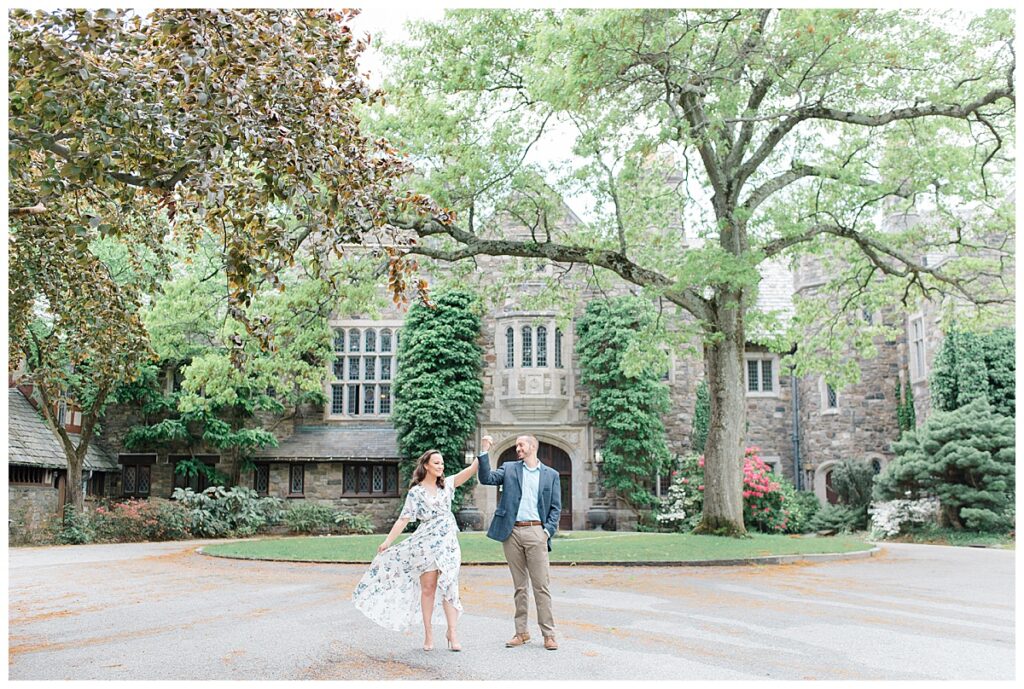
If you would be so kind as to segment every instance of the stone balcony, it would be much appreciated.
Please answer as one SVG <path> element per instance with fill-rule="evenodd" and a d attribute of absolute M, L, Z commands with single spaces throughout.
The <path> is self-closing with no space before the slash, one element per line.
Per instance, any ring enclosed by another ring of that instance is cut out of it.
<path fill-rule="evenodd" d="M 499 404 L 519 421 L 550 421 L 561 420 L 569 406 L 570 394 L 569 373 L 563 369 L 542 368 L 538 369 L 519 368 L 503 371 L 500 375 L 500 381 L 498 390 Z"/>

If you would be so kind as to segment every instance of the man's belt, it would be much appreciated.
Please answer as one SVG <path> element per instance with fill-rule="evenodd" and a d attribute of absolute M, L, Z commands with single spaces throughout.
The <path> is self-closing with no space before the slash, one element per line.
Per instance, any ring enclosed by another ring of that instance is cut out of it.
<path fill-rule="evenodd" d="M 542 526 L 544 522 L 538 521 L 518 521 L 513 524 L 517 527 L 522 526 Z"/>

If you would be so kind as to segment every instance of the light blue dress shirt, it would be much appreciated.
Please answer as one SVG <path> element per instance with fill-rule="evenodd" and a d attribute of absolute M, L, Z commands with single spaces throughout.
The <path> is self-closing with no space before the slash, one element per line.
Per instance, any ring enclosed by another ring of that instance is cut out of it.
<path fill-rule="evenodd" d="M 522 495 L 517 514 L 516 521 L 541 521 L 538 509 L 539 480 L 541 470 L 540 463 L 534 469 L 530 469 L 524 461 L 522 477 Z"/>

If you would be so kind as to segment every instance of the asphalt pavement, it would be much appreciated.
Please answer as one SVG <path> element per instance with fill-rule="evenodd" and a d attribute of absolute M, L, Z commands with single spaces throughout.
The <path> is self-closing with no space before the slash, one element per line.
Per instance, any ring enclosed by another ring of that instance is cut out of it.
<path fill-rule="evenodd" d="M 553 567 L 551 586 L 560 650 L 544 651 L 531 607 L 532 643 L 520 648 L 503 648 L 513 632 L 511 578 L 505 566 L 463 566 L 460 590 L 465 611 L 460 621 L 461 654 L 445 651 L 442 627 L 434 628 L 438 649 L 424 653 L 420 628 L 402 634 L 378 628 L 354 609 L 348 597 L 365 569 L 358 565 L 259 562 L 213 558 L 195 552 L 205 541 L 9 549 L 9 680 L 265 680 L 338 679 L 636 680 L 803 679 L 864 680 L 1015 679 L 1014 551 L 886 543 L 874 557 L 830 562 L 714 567 Z"/>

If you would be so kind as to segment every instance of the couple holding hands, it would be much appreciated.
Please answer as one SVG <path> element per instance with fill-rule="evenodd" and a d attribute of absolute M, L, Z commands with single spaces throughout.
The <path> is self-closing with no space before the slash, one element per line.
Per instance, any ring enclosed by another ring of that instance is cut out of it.
<path fill-rule="evenodd" d="M 494 471 L 490 467 L 489 450 L 494 440 L 488 435 L 481 438 L 481 454 L 466 469 L 445 478 L 443 457 L 437 450 L 429 450 L 419 457 L 402 511 L 352 595 L 354 606 L 377 624 L 401 632 L 422 619 L 425 651 L 433 650 L 432 623 L 447 621 L 447 644 L 450 651 L 461 651 L 456 624 L 463 610 L 459 597 L 460 548 L 457 536 L 459 530 L 450 507 L 455 489 L 477 472 L 481 484 L 502 487 L 501 498 L 486 535 L 501 542 L 512 575 L 515 606 L 515 633 L 505 647 L 520 647 L 531 639 L 527 629 L 528 586 L 532 585 L 545 650 L 557 650 L 549 589 L 549 553 L 561 512 L 559 473 L 541 463 L 536 455 L 540 444 L 534 436 L 519 436 L 515 447 L 519 461 L 507 462 Z M 392 545 L 411 520 L 420 522 L 411 537 Z"/>

